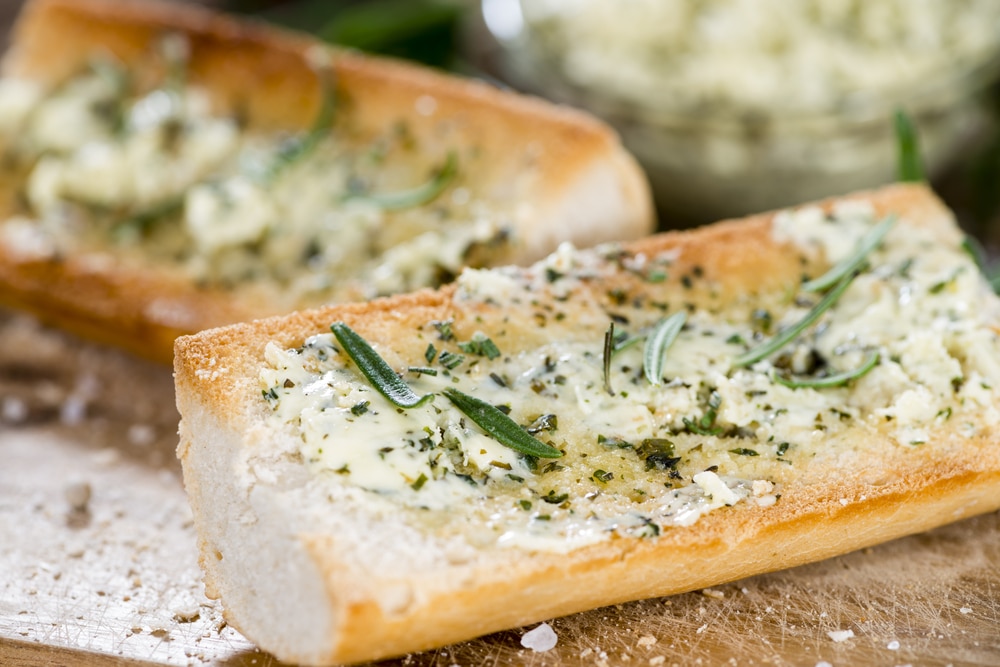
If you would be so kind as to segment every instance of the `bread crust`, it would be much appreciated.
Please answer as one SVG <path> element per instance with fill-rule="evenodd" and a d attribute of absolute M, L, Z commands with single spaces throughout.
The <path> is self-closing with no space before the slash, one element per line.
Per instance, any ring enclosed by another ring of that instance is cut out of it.
<path fill-rule="evenodd" d="M 404 118 L 414 135 L 442 148 L 478 145 L 489 158 L 481 161 L 469 184 L 494 199 L 517 196 L 533 212 L 517 222 L 522 244 L 513 260 L 526 263 L 544 255 L 564 239 L 583 245 L 614 239 L 637 238 L 651 231 L 655 219 L 645 177 L 609 127 L 580 112 L 399 61 L 330 48 L 339 87 L 349 102 L 345 107 L 353 131 L 373 136 Z M 167 32 L 184 32 L 191 46 L 189 80 L 206 88 L 219 112 L 240 113 L 250 127 L 265 130 L 309 128 L 323 97 L 309 58 L 320 43 L 305 36 L 250 21 L 238 20 L 196 7 L 165 2 L 94 0 L 31 0 L 17 23 L 12 46 L 3 61 L 2 74 L 53 85 L 78 72 L 96 52 L 112 53 L 124 63 L 141 62 L 157 39 Z M 34 256 L 13 244 L 0 240 L 0 302 L 30 311 L 51 323 L 165 363 L 171 360 L 173 338 L 180 334 L 285 311 L 282 305 L 258 293 L 197 287 L 169 267 L 134 266 L 107 255 Z M 529 163 L 539 176 L 514 188 L 511 181 Z M 431 101 L 432 113 L 417 111 L 418 100 Z"/>
<path fill-rule="evenodd" d="M 819 560 L 1000 508 L 1000 434 L 987 427 L 971 438 L 952 428 L 935 428 L 933 448 L 895 447 L 887 434 L 868 435 L 859 458 L 836 465 L 815 466 L 783 484 L 781 501 L 769 507 L 740 504 L 703 515 L 693 526 L 668 528 L 657 539 L 616 538 L 561 554 L 509 549 L 480 554 L 475 560 L 415 571 L 401 565 L 399 573 L 381 571 L 350 551 L 351 540 L 335 532 L 277 530 L 267 536 L 296 557 L 287 569 L 311 572 L 305 596 L 324 593 L 308 602 L 323 611 L 324 626 L 308 630 L 321 640 L 313 644 L 295 624 L 306 622 L 299 615 L 278 630 L 263 621 L 270 616 L 266 592 L 250 600 L 244 591 L 260 584 L 257 573 L 238 570 L 209 554 L 247 548 L 261 538 L 254 527 L 233 528 L 233 518 L 248 510 L 241 498 L 254 496 L 253 511 L 276 512 L 280 520 L 259 519 L 270 529 L 295 524 L 295 509 L 284 500 L 281 485 L 233 474 L 254 439 L 261 436 L 258 374 L 267 341 L 291 347 L 342 319 L 383 350 L 417 353 L 425 342 L 400 334 L 430 320 L 454 319 L 456 328 L 480 314 L 457 300 L 454 286 L 366 303 L 325 308 L 202 333 L 177 340 L 175 365 L 178 405 L 182 416 L 180 456 L 195 516 L 209 590 L 221 596 L 231 624 L 281 658 L 315 664 L 369 660 L 420 650 L 599 606 L 693 590 Z M 733 303 L 800 282 L 798 257 L 771 237 L 772 213 L 692 231 L 662 234 L 625 245 L 629 251 L 651 255 L 671 248 L 680 250 L 677 270 L 699 265 L 714 289 L 694 297 L 699 305 Z M 872 202 L 879 213 L 897 212 L 910 224 L 933 230 L 943 243 L 958 243 L 960 236 L 943 204 L 923 185 L 900 185 L 850 197 Z M 538 334 L 525 327 L 525 346 Z M 281 583 L 288 596 L 300 594 Z M 613 288 L 604 281 L 593 290 Z M 827 209 L 840 199 L 820 203 Z M 431 550 L 432 537 L 422 547 Z"/>

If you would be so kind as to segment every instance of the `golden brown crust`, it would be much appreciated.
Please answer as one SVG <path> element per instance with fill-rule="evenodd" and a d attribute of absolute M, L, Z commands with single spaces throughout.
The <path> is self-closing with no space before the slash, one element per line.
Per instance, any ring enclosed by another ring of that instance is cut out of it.
<path fill-rule="evenodd" d="M 497 201 L 514 194 L 534 211 L 517 230 L 525 240 L 516 260 L 531 261 L 553 249 L 563 239 L 586 245 L 606 240 L 641 237 L 653 228 L 653 211 L 645 177 L 608 127 L 579 112 L 402 62 L 332 50 L 338 86 L 346 98 L 343 111 L 353 132 L 373 137 L 404 117 L 413 134 L 443 153 L 452 147 L 478 146 L 489 159 L 479 160 L 470 184 Z M 318 43 L 304 36 L 247 21 L 238 21 L 204 9 L 167 3 L 105 0 L 32 0 L 17 23 L 13 45 L 3 62 L 3 73 L 52 85 L 77 72 L 97 52 L 111 53 L 125 63 L 148 62 L 151 45 L 166 32 L 185 32 L 191 45 L 190 81 L 205 87 L 220 111 L 242 114 L 253 128 L 308 128 L 321 101 L 321 90 L 308 56 Z M 114 262 L 105 270 L 93 271 L 94 257 L 69 256 L 46 262 L 24 256 L 16 247 L 0 243 L 0 302 L 28 309 L 54 324 L 124 347 L 160 361 L 170 361 L 172 340 L 179 334 L 284 311 L 282 306 L 247 292 L 199 289 L 170 269 L 129 266 Z M 513 177 L 527 167 L 539 176 L 514 188 Z M 418 100 L 431 100 L 432 112 L 417 112 Z"/>
<path fill-rule="evenodd" d="M 822 559 L 1000 508 L 1000 434 L 986 427 L 971 439 L 944 427 L 936 431 L 933 449 L 892 446 L 887 435 L 869 434 L 864 463 L 820 467 L 784 484 L 781 501 L 770 507 L 743 504 L 705 515 L 693 527 L 667 529 L 655 540 L 616 538 L 564 554 L 518 552 L 512 555 L 489 554 L 472 563 L 449 565 L 444 573 L 409 582 L 382 581 L 361 586 L 363 566 L 342 553 L 337 534 L 305 534 L 288 538 L 308 550 L 310 563 L 318 564 L 332 613 L 324 632 L 330 643 L 319 649 L 294 643 L 264 645 L 284 658 L 313 663 L 368 660 L 424 649 L 597 606 L 696 589 Z M 259 392 L 256 378 L 267 341 L 293 346 L 337 320 L 344 320 L 374 342 L 404 350 L 411 336 L 399 336 L 426 321 L 474 317 L 453 300 L 453 287 L 361 304 L 326 308 L 203 333 L 178 340 L 175 368 L 179 405 L 185 423 L 210 413 L 219 430 L 233 434 L 252 430 L 260 414 L 248 406 L 246 396 Z M 675 267 L 681 272 L 699 265 L 715 295 L 703 294 L 698 302 L 734 303 L 800 281 L 798 257 L 770 236 L 771 213 L 689 232 L 663 234 L 627 245 L 631 252 L 652 254 L 671 248 L 682 249 Z M 899 212 L 909 224 L 929 227 L 945 241 L 959 238 L 942 203 L 924 186 L 902 185 L 853 196 L 871 201 L 879 212 Z M 210 442 L 183 435 L 181 454 L 186 476 L 208 484 L 198 465 L 212 457 Z M 250 583 L 230 581 L 231 574 L 208 563 L 207 578 L 224 593 Z M 232 623 L 260 642 L 260 628 L 247 621 L 246 609 L 231 609 Z M 384 602 L 385 589 L 397 586 L 409 595 L 398 609 Z M 196 491 L 191 496 L 196 515 L 212 514 Z M 202 531 L 205 545 L 220 538 Z M 225 370 L 213 377 L 207 369 Z"/>

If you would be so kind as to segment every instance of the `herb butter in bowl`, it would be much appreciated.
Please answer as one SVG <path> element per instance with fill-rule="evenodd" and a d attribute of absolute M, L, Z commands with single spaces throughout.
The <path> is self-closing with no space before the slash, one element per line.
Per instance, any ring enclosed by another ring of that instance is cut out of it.
<path fill-rule="evenodd" d="M 888 182 L 894 179 L 895 149 L 891 119 L 897 108 L 906 109 L 917 122 L 931 173 L 944 167 L 987 122 L 978 98 L 1000 69 L 1000 4 L 987 0 L 877 0 L 738 1 L 634 0 L 622 4 L 591 0 L 483 0 L 484 23 L 503 48 L 498 67 L 513 84 L 592 110 L 613 123 L 650 175 L 660 207 L 670 223 L 691 223 L 763 210 Z"/>

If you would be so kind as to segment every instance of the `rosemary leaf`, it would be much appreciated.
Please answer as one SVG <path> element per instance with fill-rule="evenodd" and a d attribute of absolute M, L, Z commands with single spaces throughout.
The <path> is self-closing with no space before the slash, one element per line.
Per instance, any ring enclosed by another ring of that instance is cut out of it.
<path fill-rule="evenodd" d="M 267 167 L 263 176 L 265 181 L 273 181 L 288 167 L 312 153 L 315 149 L 330 132 L 333 126 L 336 97 L 336 91 L 333 79 L 332 67 L 326 65 L 318 68 L 317 74 L 320 80 L 321 90 L 321 97 L 320 106 L 310 128 L 304 135 L 297 137 L 283 146 L 277 151 L 273 160 Z"/>
<path fill-rule="evenodd" d="M 644 353 L 644 370 L 646 378 L 652 385 L 657 386 L 662 384 L 663 365 L 666 351 L 675 340 L 686 322 L 686 314 L 683 310 L 659 321 L 655 326 L 647 338 Z"/>
<path fill-rule="evenodd" d="M 841 261 L 820 277 L 803 283 L 801 287 L 804 291 L 817 292 L 826 290 L 835 284 L 846 275 L 858 269 L 863 264 L 870 253 L 882 240 L 895 224 L 897 219 L 896 215 L 889 215 L 875 226 L 859 241 L 853 253 Z"/>
<path fill-rule="evenodd" d="M 387 193 L 348 194 L 347 199 L 359 199 L 369 201 L 386 210 L 398 210 L 415 207 L 431 202 L 439 196 L 456 176 L 458 169 L 457 155 L 451 151 L 447 157 L 445 163 L 441 166 L 430 180 L 413 188 L 397 192 Z"/>
<path fill-rule="evenodd" d="M 845 276 L 799 321 L 763 343 L 757 347 L 747 351 L 733 360 L 733 365 L 738 367 L 747 366 L 767 357 L 779 350 L 817 320 L 821 315 L 835 303 L 855 278 L 856 273 L 850 273 Z"/>
<path fill-rule="evenodd" d="M 604 387 L 608 394 L 614 395 L 610 380 L 611 361 L 614 351 L 614 342 L 615 338 L 614 325 L 613 320 L 604 334 L 603 355 L 603 369 Z"/>
<path fill-rule="evenodd" d="M 160 222 L 180 214 L 184 210 L 185 201 L 183 196 L 175 196 L 142 210 L 134 211 L 113 226 L 111 230 L 112 237 L 119 242 L 131 241 L 147 232 Z"/>
<path fill-rule="evenodd" d="M 794 389 L 799 388 L 826 388 L 842 386 L 853 380 L 860 378 L 869 372 L 878 364 L 880 357 L 878 352 L 872 352 L 859 367 L 837 374 L 816 378 L 786 378 L 774 373 L 773 379 L 780 384 Z"/>
<path fill-rule="evenodd" d="M 503 445 L 518 452 L 540 458 L 559 458 L 564 455 L 557 449 L 538 440 L 493 405 L 450 387 L 443 390 L 444 395 L 463 413 L 491 437 Z"/>
<path fill-rule="evenodd" d="M 627 335 L 615 337 L 619 339 L 614 344 L 612 352 L 615 355 L 622 351 L 631 347 L 644 339 L 645 337 L 641 335 Z"/>
<path fill-rule="evenodd" d="M 894 122 L 897 145 L 898 165 L 897 163 L 898 177 L 899 182 L 919 182 L 925 180 L 924 171 L 921 160 L 917 131 L 909 115 L 901 109 L 896 110 Z"/>
<path fill-rule="evenodd" d="M 422 397 L 416 395 L 412 390 L 375 350 L 359 335 L 345 323 L 337 322 L 331 325 L 331 329 L 343 349 L 374 388 L 393 404 L 402 408 L 410 408 L 419 406 L 432 399 L 433 394 L 427 394 Z"/>

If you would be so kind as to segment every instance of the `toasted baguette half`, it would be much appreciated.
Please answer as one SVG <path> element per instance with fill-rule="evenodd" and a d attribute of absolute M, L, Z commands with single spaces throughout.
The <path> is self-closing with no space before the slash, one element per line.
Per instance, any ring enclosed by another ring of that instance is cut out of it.
<path fill-rule="evenodd" d="M 289 137 L 302 136 L 316 122 L 328 94 L 334 98 L 334 119 L 328 143 L 350 141 L 356 155 L 368 144 L 377 148 L 399 127 L 406 130 L 399 142 L 414 147 L 404 159 L 411 174 L 392 173 L 398 190 L 420 182 L 450 155 L 457 157 L 457 175 L 443 194 L 425 205 L 446 220 L 453 202 L 477 201 L 490 212 L 466 212 L 469 227 L 478 218 L 500 215 L 501 248 L 484 243 L 468 261 L 481 265 L 535 261 L 567 239 L 581 245 L 643 236 L 655 222 L 645 177 L 608 127 L 585 114 L 410 64 L 331 49 L 305 36 L 176 3 L 98 0 L 30 0 L 17 24 L 12 47 L 3 62 L 3 77 L 38 87 L 47 95 L 57 93 L 97 59 L 113 62 L 145 93 L 169 76 L 169 64 L 156 57 L 164 36 L 181 37 L 186 46 L 183 81 L 208 99 L 214 117 L 234 118 L 240 133 L 270 138 L 273 147 Z M 156 239 L 132 246 L 108 239 L 64 246 L 67 218 L 80 211 L 59 212 L 56 232 L 24 201 L 35 154 L 7 174 L 0 219 L 16 217 L 16 228 L 0 221 L 0 302 L 35 313 L 46 321 L 157 360 L 169 361 L 176 335 L 348 298 L 364 299 L 365 275 L 355 276 L 360 288 L 293 294 L 278 281 L 207 281 L 170 262 L 149 256 L 146 250 L 162 245 Z M 298 179 L 317 177 L 318 164 L 285 177 L 293 193 Z M 3 143 L 8 149 L 17 136 L 33 136 L 23 123 L 10 128 Z M 98 208 L 86 224 L 109 224 Z M 321 63 L 333 90 L 326 93 L 317 63 Z M 372 239 L 396 232 L 371 230 Z M 219 261 L 209 256 L 204 262 L 210 269 Z M 244 252 L 252 252 L 255 240 L 244 244 Z"/>
<path fill-rule="evenodd" d="M 208 593 L 222 599 L 230 623 L 280 659 L 315 664 L 364 661 L 416 651 L 599 606 L 698 589 L 833 556 L 1000 508 L 999 305 L 968 254 L 949 210 L 923 185 L 898 185 L 782 212 L 585 251 L 564 249 L 530 268 L 468 270 L 450 287 L 361 304 L 337 306 L 208 331 L 177 340 L 175 369 L 184 480 L 193 507 Z M 365 340 L 418 397 L 432 393 L 432 401 L 410 409 L 394 406 L 358 368 L 352 346 L 329 333 L 333 323 Z M 529 457 L 502 445 L 452 398 L 454 389 L 497 406 L 548 449 Z M 866 238 L 875 248 L 842 283 L 810 293 L 802 285 L 851 257 Z M 790 328 L 843 286 L 842 294 L 794 339 L 753 362 L 744 356 Z M 647 342 L 660 332 L 655 323 L 682 312 L 687 320 L 665 352 Z M 888 215 L 896 220 L 880 243 L 867 236 Z M 607 371 L 602 371 L 606 344 L 613 348 Z M 623 336 L 605 337 L 612 321 Z M 832 387 L 801 386 L 826 380 Z"/>

